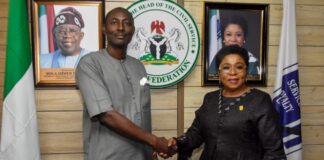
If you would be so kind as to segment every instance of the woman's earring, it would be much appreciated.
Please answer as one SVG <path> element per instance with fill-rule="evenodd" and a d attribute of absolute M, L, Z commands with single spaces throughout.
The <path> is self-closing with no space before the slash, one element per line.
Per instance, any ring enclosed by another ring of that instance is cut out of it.
<path fill-rule="evenodd" d="M 218 71 L 219 72 L 217 72 L 219 80 L 218 79 L 219 87 L 222 85 L 220 77 L 221 68 L 219 66 Z"/>

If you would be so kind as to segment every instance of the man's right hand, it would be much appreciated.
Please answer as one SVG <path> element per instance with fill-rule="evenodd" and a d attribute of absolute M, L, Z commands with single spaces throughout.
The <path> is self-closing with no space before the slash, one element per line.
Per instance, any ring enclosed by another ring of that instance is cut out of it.
<path fill-rule="evenodd" d="M 153 148 L 158 154 L 160 156 L 163 158 L 167 158 L 172 157 L 175 153 L 168 145 L 169 141 L 164 137 L 155 137 L 155 138 L 154 142 L 155 141 L 152 146 Z"/>
<path fill-rule="evenodd" d="M 177 142 L 176 138 L 175 137 L 171 137 L 173 138 L 168 139 L 168 146 L 172 151 L 173 153 L 174 151 L 174 155 L 176 153 L 178 149 Z"/>
<path fill-rule="evenodd" d="M 168 140 L 164 137 L 155 137 L 152 145 L 152 148 L 159 153 L 168 153 Z"/>
<path fill-rule="evenodd" d="M 170 157 L 174 154 L 170 148 L 168 146 L 168 141 L 166 138 L 162 137 L 158 137 L 144 130 L 136 125 L 126 117 L 116 111 L 108 111 L 110 112 L 106 112 L 99 115 L 99 119 L 102 124 L 106 125 L 114 130 L 120 134 L 127 137 L 144 142 L 148 144 L 162 157 L 166 157 L 166 158 Z"/>

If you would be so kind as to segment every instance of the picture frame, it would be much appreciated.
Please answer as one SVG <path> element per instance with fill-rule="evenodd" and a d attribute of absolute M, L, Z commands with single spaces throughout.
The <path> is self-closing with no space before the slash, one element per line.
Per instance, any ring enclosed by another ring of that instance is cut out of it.
<path fill-rule="evenodd" d="M 62 1 L 40 0 L 35 0 L 31 2 L 32 34 L 33 57 L 34 69 L 34 78 L 36 87 L 71 87 L 76 86 L 75 81 L 75 69 L 80 59 L 85 55 L 93 51 L 96 51 L 104 47 L 104 41 L 102 33 L 102 25 L 104 18 L 104 0 L 72 1 Z"/>
<path fill-rule="evenodd" d="M 216 66 L 215 56 L 220 49 L 224 46 L 227 46 L 232 44 L 236 44 L 246 49 L 249 53 L 249 65 L 247 79 L 247 84 L 259 86 L 266 86 L 267 64 L 268 20 L 269 4 L 257 4 L 235 3 L 204 2 L 204 16 L 203 37 L 204 41 L 202 59 L 202 86 L 216 86 L 220 85 L 218 70 Z M 234 28 L 238 28 L 238 33 Z M 237 38 L 232 39 L 233 36 Z"/>

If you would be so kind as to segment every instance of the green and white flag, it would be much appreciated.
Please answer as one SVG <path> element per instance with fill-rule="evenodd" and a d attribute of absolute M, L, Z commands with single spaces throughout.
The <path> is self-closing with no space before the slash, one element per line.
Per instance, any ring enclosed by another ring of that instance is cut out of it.
<path fill-rule="evenodd" d="M 2 118 L 1 141 L 1 148 L 0 160 L 40 160 L 40 155 L 38 131 L 37 123 L 36 110 L 34 91 L 33 78 L 32 59 L 29 34 L 29 28 L 27 6 L 27 1 L 23 0 L 10 0 L 9 3 L 8 31 L 7 35 L 6 62 L 4 96 Z"/>
<path fill-rule="evenodd" d="M 49 44 L 48 39 L 49 41 L 48 34 L 47 18 L 46 11 L 46 6 L 44 5 L 40 5 L 39 8 L 39 28 L 40 38 L 39 36 L 40 42 L 40 54 L 45 54 L 49 53 Z"/>
<path fill-rule="evenodd" d="M 221 29 L 220 18 L 220 13 L 218 9 L 212 9 L 208 12 L 210 12 L 210 19 L 209 34 L 210 32 L 209 39 L 209 64 L 210 66 L 213 59 L 216 55 L 216 54 L 222 47 Z M 217 66 L 212 66 L 215 67 Z"/>

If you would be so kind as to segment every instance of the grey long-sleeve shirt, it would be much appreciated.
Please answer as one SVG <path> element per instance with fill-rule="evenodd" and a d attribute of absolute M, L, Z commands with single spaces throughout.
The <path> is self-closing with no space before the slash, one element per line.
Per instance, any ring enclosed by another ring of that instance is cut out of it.
<path fill-rule="evenodd" d="M 76 70 L 76 76 L 77 84 L 80 89 L 84 102 L 83 128 L 85 160 L 126 160 L 130 159 L 143 160 L 147 160 L 152 159 L 152 151 L 151 147 L 141 142 L 136 141 L 119 134 L 107 127 L 101 124 L 96 117 L 100 113 L 112 111 L 112 110 L 117 111 L 126 117 L 134 123 L 145 130 L 151 132 L 150 94 L 148 83 L 142 84 L 141 82 L 146 79 L 146 73 L 143 64 L 135 58 L 128 56 L 122 60 L 118 60 L 109 55 L 106 50 L 101 50 L 98 52 L 94 52 L 87 55 L 82 58 L 79 63 Z"/>

